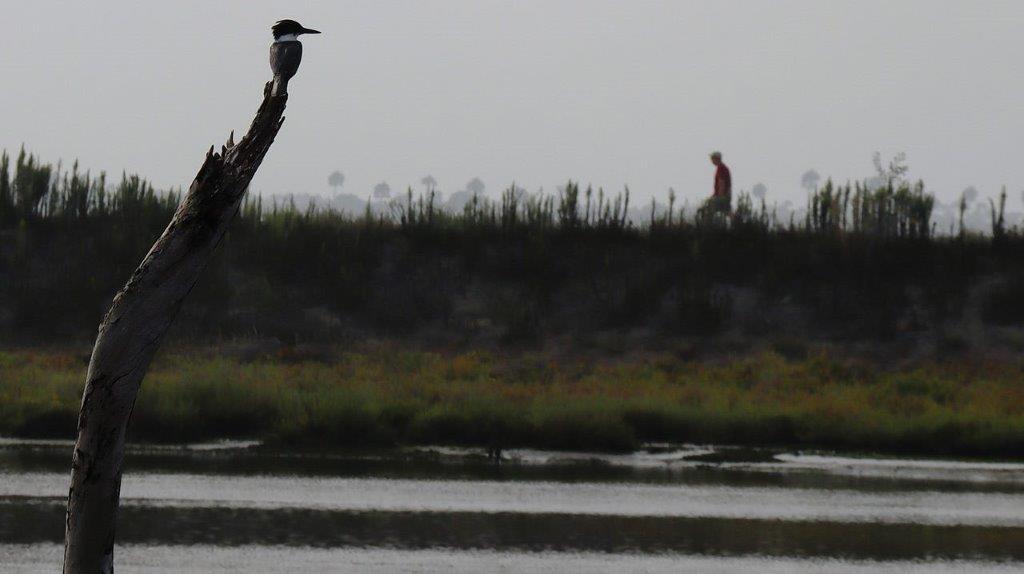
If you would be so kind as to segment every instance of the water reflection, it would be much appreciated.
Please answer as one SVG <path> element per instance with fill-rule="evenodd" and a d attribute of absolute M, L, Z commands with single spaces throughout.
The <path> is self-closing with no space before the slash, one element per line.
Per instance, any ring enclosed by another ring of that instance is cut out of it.
<path fill-rule="evenodd" d="M 121 491 L 124 505 L 167 506 L 193 506 L 362 511 L 468 512 L 536 514 L 574 514 L 620 516 L 744 518 L 803 521 L 902 523 L 978 526 L 1010 526 L 1024 528 L 1023 495 L 994 493 L 872 492 L 798 488 L 613 483 L 383 479 L 318 477 L 232 476 L 145 473 L 125 475 Z M 67 474 L 47 473 L 0 474 L 0 497 L 62 496 L 66 488 Z"/>
<path fill-rule="evenodd" d="M 118 534 L 120 571 L 154 571 L 173 563 L 175 571 L 200 572 L 229 568 L 248 571 L 453 572 L 509 571 L 542 572 L 696 571 L 707 572 L 1008 572 L 1024 562 L 1024 464 L 854 459 L 793 454 L 754 454 L 764 462 L 738 461 L 715 464 L 687 460 L 694 448 L 613 456 L 517 451 L 512 462 L 495 468 L 475 453 L 450 449 L 349 453 L 275 453 L 262 449 L 184 449 L 137 448 L 129 455 Z M 67 444 L 0 443 L 0 571 L 50 572 L 59 561 L 67 483 Z"/>
<path fill-rule="evenodd" d="M 121 509 L 118 537 L 122 543 L 171 545 L 356 547 L 486 549 L 532 552 L 545 551 L 581 551 L 611 553 L 668 553 L 710 555 L 748 555 L 886 560 L 949 559 L 1024 560 L 1020 528 L 944 526 L 912 524 L 873 524 L 708 518 L 674 518 L 556 514 L 428 512 L 353 512 L 301 509 L 212 508 L 206 507 L 157 507 L 129 505 Z M 12 544 L 61 541 L 63 509 L 59 501 L 29 500 L 7 500 L 0 504 L 0 539 Z"/>
<path fill-rule="evenodd" d="M 229 547 L 124 545 L 117 550 L 118 573 L 167 573 L 169 563 L 177 573 L 199 573 L 237 571 L 260 574 L 333 572 L 367 574 L 419 573 L 434 574 L 478 574 L 484 572 L 521 572 L 533 574 L 562 574 L 568 572 L 586 572 L 590 574 L 619 574 L 623 572 L 642 572 L 648 574 L 676 574 L 680 572 L 699 572 L 703 574 L 755 573 L 760 574 L 957 574 L 1004 574 L 1020 572 L 1016 565 L 971 561 L 904 561 L 900 562 L 852 561 L 833 559 L 797 559 L 773 557 L 741 557 L 573 553 L 539 552 L 464 551 L 448 549 L 412 550 L 373 548 L 344 548 L 322 549 L 255 546 Z M 62 548 L 56 544 L 0 545 L 0 562 L 6 571 L 24 573 L 52 573 L 62 556 Z"/>

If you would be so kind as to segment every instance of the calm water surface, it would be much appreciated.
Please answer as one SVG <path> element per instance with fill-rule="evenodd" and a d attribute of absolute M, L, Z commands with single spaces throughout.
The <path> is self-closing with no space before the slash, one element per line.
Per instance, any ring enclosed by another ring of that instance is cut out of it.
<path fill-rule="evenodd" d="M 669 446 L 623 456 L 513 451 L 508 462 L 496 467 L 471 450 L 423 449 L 387 453 L 317 454 L 274 453 L 241 442 L 188 448 L 136 448 L 130 455 L 124 480 L 117 557 L 119 572 L 324 572 L 768 572 L 1011 572 L 1024 570 L 1024 464 L 875 459 Z M 70 444 L 0 440 L 0 572 L 51 572 L 59 565 Z"/>

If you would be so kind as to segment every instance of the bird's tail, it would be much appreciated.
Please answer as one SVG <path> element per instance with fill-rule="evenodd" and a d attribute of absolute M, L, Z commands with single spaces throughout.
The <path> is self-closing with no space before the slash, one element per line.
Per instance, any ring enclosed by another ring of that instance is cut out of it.
<path fill-rule="evenodd" d="M 287 89 L 288 79 L 280 75 L 275 75 L 273 85 L 271 93 L 272 96 L 280 96 L 287 95 Z"/>

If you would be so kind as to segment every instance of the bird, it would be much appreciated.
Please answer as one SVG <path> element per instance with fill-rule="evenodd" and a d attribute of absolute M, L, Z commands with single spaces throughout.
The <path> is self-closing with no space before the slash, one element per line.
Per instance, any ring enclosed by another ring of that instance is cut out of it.
<path fill-rule="evenodd" d="M 274 40 L 270 48 L 270 63 L 274 78 L 272 95 L 277 96 L 287 95 L 287 83 L 296 73 L 300 65 L 302 54 L 302 45 L 298 38 L 301 34 L 320 34 L 318 30 L 308 29 L 294 20 L 287 19 L 276 22 L 272 29 Z"/>

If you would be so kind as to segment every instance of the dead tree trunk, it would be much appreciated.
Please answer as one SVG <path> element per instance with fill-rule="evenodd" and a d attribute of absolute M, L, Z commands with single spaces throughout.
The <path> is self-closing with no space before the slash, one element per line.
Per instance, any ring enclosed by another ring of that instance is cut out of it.
<path fill-rule="evenodd" d="M 112 573 L 115 521 L 118 508 L 126 430 L 143 377 L 168 328 L 232 220 L 249 185 L 282 124 L 287 95 L 273 96 L 267 83 L 263 101 L 247 134 L 236 145 L 231 137 L 218 155 L 212 146 L 200 170 L 165 231 L 116 297 L 100 325 L 90 363 L 81 407 L 66 517 L 64 573 Z"/>

